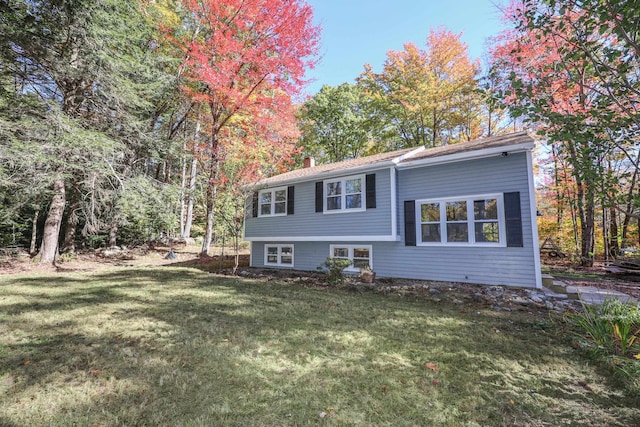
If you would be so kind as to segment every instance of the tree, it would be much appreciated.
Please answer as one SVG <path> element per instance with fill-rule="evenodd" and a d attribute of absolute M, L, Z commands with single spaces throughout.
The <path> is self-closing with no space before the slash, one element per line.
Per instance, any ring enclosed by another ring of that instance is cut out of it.
<path fill-rule="evenodd" d="M 352 84 L 344 83 L 335 87 L 324 85 L 317 94 L 304 103 L 300 114 L 302 135 L 300 141 L 304 154 L 314 157 L 320 162 L 334 162 L 357 157 L 364 153 L 373 137 L 369 131 L 371 121 L 364 111 L 363 98 L 360 87 Z"/>
<path fill-rule="evenodd" d="M 515 28 L 502 34 L 501 41 L 493 50 L 494 70 L 500 70 L 506 84 L 502 93 L 503 100 L 514 116 L 523 116 L 539 130 L 553 146 L 555 155 L 565 158 L 570 166 L 573 189 L 564 193 L 573 195 L 575 203 L 576 227 L 580 228 L 580 255 L 583 265 L 592 265 L 594 256 L 596 204 L 610 205 L 613 192 L 610 170 L 611 160 L 620 152 L 633 162 L 635 150 L 626 149 L 635 138 L 636 120 L 630 113 L 637 107 L 637 97 L 631 91 L 625 97 L 619 82 L 639 82 L 633 75 L 633 47 L 625 47 L 613 29 L 617 25 L 610 21 L 598 21 L 607 14 L 590 16 L 587 9 L 581 9 L 582 2 L 540 2 L 526 0 L 513 2 L 505 13 Z M 594 2 L 584 2 L 594 7 Z"/>
<path fill-rule="evenodd" d="M 2 141 L 10 155 L 20 149 L 27 155 L 17 159 L 13 157 L 0 160 L 13 162 L 16 169 L 25 172 L 34 171 L 36 188 L 49 190 L 45 193 L 50 200 L 40 252 L 41 263 L 53 262 L 58 252 L 63 222 L 67 218 L 65 234 L 71 248 L 79 220 L 84 221 L 87 234 L 117 227 L 117 200 L 124 189 L 124 182 L 142 156 L 150 157 L 155 127 L 152 120 L 156 113 L 153 108 L 158 94 L 166 94 L 164 68 L 170 68 L 170 64 L 154 54 L 157 44 L 154 29 L 137 2 L 121 0 L 47 0 L 26 2 L 10 0 L 1 3 L 0 32 L 0 92 L 1 102 L 12 107 L 0 113 Z"/>
<path fill-rule="evenodd" d="M 476 137 L 479 129 L 473 122 L 470 104 L 476 102 L 472 95 L 477 86 L 475 78 L 479 70 L 478 63 L 469 59 L 467 46 L 460 41 L 460 34 L 455 34 L 447 30 L 440 29 L 436 31 L 432 30 L 427 38 L 427 50 L 422 50 L 412 43 L 406 43 L 403 51 L 389 51 L 381 73 L 374 73 L 372 67 L 367 64 L 364 71 L 358 79 L 358 83 L 370 99 L 369 106 L 374 114 L 383 116 L 388 123 L 392 124 L 401 143 L 388 148 L 393 149 L 421 145 L 431 147 Z"/>
<path fill-rule="evenodd" d="M 291 97 L 298 93 L 304 82 L 305 68 L 314 65 L 313 57 L 317 49 L 319 29 L 312 25 L 312 9 L 302 1 L 294 0 L 183 0 L 183 5 L 189 12 L 189 24 L 198 29 L 196 37 L 175 37 L 184 52 L 185 77 L 191 84 L 182 86 L 191 99 L 208 107 L 209 120 L 207 124 L 208 144 L 206 152 L 201 153 L 206 159 L 207 188 L 205 198 L 207 224 L 201 253 L 207 254 L 212 239 L 219 174 L 224 144 L 232 137 L 242 137 L 247 145 L 256 139 L 268 140 L 275 144 L 286 144 L 293 148 L 292 140 L 297 136 L 294 111 Z M 282 153 L 287 150 L 274 150 Z"/>

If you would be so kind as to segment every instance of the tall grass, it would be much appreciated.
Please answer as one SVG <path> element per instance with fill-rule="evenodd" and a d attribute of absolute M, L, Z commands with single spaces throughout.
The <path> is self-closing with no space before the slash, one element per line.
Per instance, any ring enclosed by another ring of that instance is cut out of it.
<path fill-rule="evenodd" d="M 567 314 L 566 319 L 575 329 L 575 334 L 582 346 L 588 350 L 592 357 L 610 364 L 616 374 L 631 392 L 640 396 L 640 303 L 629 302 L 625 303 L 615 300 L 607 300 L 601 306 L 593 305 L 584 305 L 582 311 Z"/>
<path fill-rule="evenodd" d="M 567 320 L 579 330 L 578 335 L 585 340 L 590 347 L 593 355 L 603 354 L 608 355 L 631 356 L 640 351 L 639 345 L 640 331 L 640 304 L 631 302 L 625 303 L 612 299 L 604 302 L 601 306 L 595 305 L 583 305 L 583 311 L 567 313 Z"/>

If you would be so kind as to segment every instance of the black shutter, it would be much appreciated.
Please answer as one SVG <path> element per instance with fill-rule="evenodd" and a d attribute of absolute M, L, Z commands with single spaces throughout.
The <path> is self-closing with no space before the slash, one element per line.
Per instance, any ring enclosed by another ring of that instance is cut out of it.
<path fill-rule="evenodd" d="M 404 201 L 404 214 L 405 236 L 405 246 L 416 246 L 416 233 L 415 210 L 415 200 Z"/>
<path fill-rule="evenodd" d="M 520 193 L 518 192 L 510 192 L 508 193 L 504 193 L 505 217 L 506 221 L 506 227 L 507 247 L 523 247 L 523 243 L 522 220 L 521 216 Z"/>
<path fill-rule="evenodd" d="M 366 174 L 366 209 L 376 208 L 376 174 Z"/>
<path fill-rule="evenodd" d="M 294 213 L 294 191 L 295 187 L 290 185 L 287 189 L 287 215 L 293 215 Z"/>
<path fill-rule="evenodd" d="M 258 192 L 254 192 L 253 194 L 252 201 L 252 215 L 254 218 L 258 216 L 258 196 L 259 196 Z"/>
<path fill-rule="evenodd" d="M 315 187 L 315 206 L 316 212 L 323 212 L 323 182 L 316 182 Z"/>

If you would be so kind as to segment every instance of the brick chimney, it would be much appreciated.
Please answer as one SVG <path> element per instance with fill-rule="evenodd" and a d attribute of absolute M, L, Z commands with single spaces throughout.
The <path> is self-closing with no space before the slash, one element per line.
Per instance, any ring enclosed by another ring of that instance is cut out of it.
<path fill-rule="evenodd" d="M 305 157 L 304 160 L 304 168 L 310 168 L 315 166 L 315 159 L 312 157 Z"/>

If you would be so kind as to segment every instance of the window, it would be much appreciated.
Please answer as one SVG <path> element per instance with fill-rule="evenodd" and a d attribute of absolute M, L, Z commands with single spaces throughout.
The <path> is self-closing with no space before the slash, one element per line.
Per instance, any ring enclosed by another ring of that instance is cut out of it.
<path fill-rule="evenodd" d="M 360 271 L 361 268 L 368 266 L 372 268 L 372 245 L 348 245 L 336 244 L 334 245 L 330 245 L 330 258 L 348 259 L 352 262 L 351 266 L 345 269 L 345 271 L 350 271 L 355 272 Z"/>
<path fill-rule="evenodd" d="M 258 200 L 259 206 L 258 210 L 259 216 L 268 216 L 287 215 L 287 188 L 277 188 L 275 189 L 264 190 L 259 192 Z"/>
<path fill-rule="evenodd" d="M 474 221 L 475 241 L 480 242 L 499 243 L 500 241 L 499 231 L 498 208 L 497 199 L 487 199 L 483 200 L 474 200 Z"/>
<path fill-rule="evenodd" d="M 417 214 L 419 243 L 425 245 L 433 244 L 486 245 L 504 245 L 505 241 L 504 212 L 502 195 L 490 195 L 488 196 L 475 196 L 451 199 L 417 201 Z"/>
<path fill-rule="evenodd" d="M 265 247 L 264 264 L 268 266 L 270 265 L 274 266 L 289 267 L 293 267 L 294 263 L 294 246 L 286 244 L 272 245 L 267 244 Z"/>
<path fill-rule="evenodd" d="M 325 201 L 324 212 L 330 212 L 358 211 L 366 209 L 363 203 L 363 198 L 364 176 L 355 176 L 332 180 L 328 180 L 324 181 Z"/>

